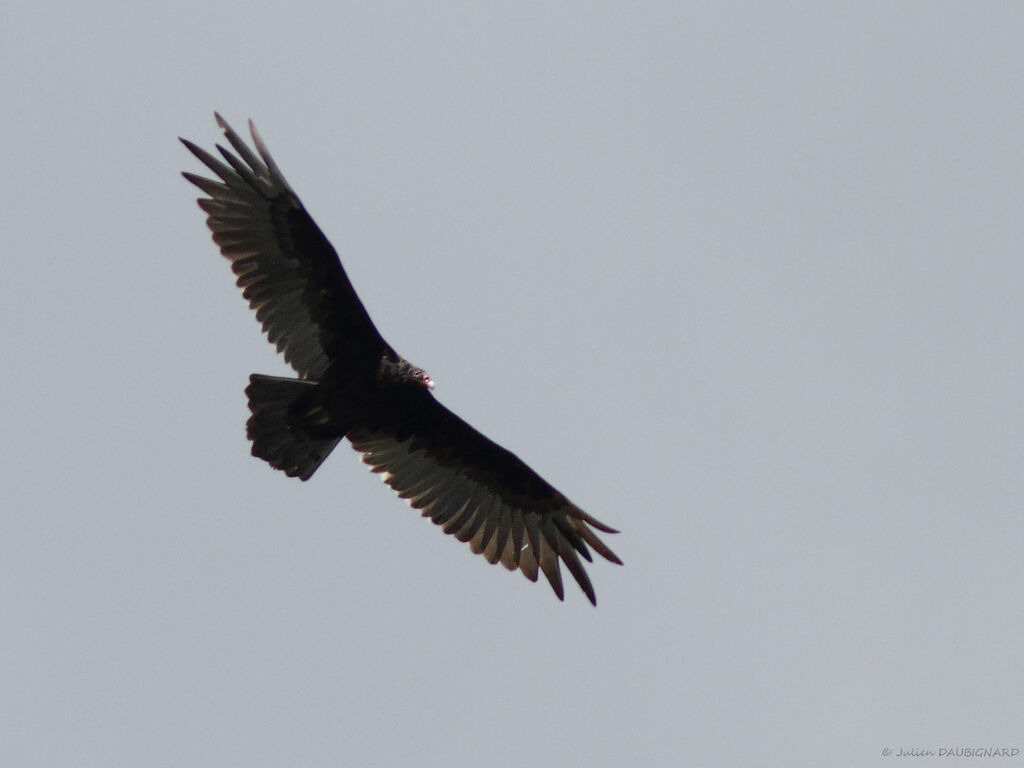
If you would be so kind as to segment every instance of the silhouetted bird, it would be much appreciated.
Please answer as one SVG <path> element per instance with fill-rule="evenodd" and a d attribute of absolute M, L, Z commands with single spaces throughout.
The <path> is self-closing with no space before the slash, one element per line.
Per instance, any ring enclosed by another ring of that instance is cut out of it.
<path fill-rule="evenodd" d="M 564 596 L 558 560 L 563 561 L 591 602 L 596 604 L 595 592 L 578 556 L 591 561 L 588 545 L 610 562 L 622 563 L 590 528 L 616 533 L 573 504 L 511 452 L 491 441 L 435 400 L 429 375 L 399 356 L 378 332 L 349 281 L 335 251 L 284 178 L 250 120 L 256 155 L 219 115 L 215 116 L 235 154 L 218 145 L 226 164 L 183 138 L 183 144 L 221 180 L 216 182 L 187 172 L 182 175 L 209 196 L 198 199 L 216 244 L 230 262 L 238 283 L 268 338 L 299 375 L 297 379 L 252 374 L 246 392 L 252 414 L 246 426 L 253 454 L 288 474 L 307 481 L 342 438 L 347 438 L 374 472 L 421 513 L 487 559 L 536 581 L 539 567 L 559 598 Z"/>

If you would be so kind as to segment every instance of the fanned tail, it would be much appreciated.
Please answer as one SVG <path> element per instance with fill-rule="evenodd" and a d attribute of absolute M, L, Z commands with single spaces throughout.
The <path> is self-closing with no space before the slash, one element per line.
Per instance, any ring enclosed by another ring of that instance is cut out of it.
<path fill-rule="evenodd" d="M 313 382 L 295 379 L 252 374 L 246 392 L 252 414 L 247 423 L 247 434 L 252 443 L 252 454 L 292 477 L 298 477 L 304 481 L 309 479 L 342 438 L 314 438 L 300 425 L 292 406 L 314 386 Z"/>

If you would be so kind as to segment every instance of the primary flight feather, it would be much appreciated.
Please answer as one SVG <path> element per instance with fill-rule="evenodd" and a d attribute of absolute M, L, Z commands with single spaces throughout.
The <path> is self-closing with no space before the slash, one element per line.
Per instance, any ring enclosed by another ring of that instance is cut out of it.
<path fill-rule="evenodd" d="M 426 372 L 405 360 L 381 337 L 349 281 L 338 256 L 281 173 L 250 120 L 254 152 L 221 117 L 215 116 L 234 152 L 218 145 L 221 160 L 185 139 L 181 141 L 219 180 L 186 173 L 182 175 L 207 195 L 199 200 L 216 244 L 231 264 L 238 283 L 268 338 L 298 374 L 298 379 L 251 374 L 247 393 L 251 415 L 246 426 L 253 454 L 289 475 L 307 481 L 342 438 L 347 438 L 363 459 L 398 495 L 494 565 L 498 562 L 535 582 L 542 571 L 559 599 L 564 599 L 559 563 L 563 562 L 591 602 L 596 604 L 595 592 L 579 557 L 591 562 L 590 548 L 612 563 L 622 563 L 592 530 L 615 533 L 568 500 L 511 452 L 490 440 L 439 403 L 430 392 L 434 384 Z"/>

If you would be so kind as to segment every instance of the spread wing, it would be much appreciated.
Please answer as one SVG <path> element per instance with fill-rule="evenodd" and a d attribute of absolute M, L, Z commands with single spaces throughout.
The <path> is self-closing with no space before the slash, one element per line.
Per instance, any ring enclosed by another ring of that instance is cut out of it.
<path fill-rule="evenodd" d="M 308 213 L 277 167 L 253 125 L 248 123 L 257 155 L 218 114 L 217 121 L 236 154 L 218 145 L 226 164 L 184 138 L 184 145 L 219 178 L 219 182 L 189 173 L 182 174 L 208 196 L 197 201 L 208 216 L 207 223 L 223 255 L 230 260 L 239 285 L 268 337 L 303 380 L 320 380 L 331 363 L 378 360 L 383 350 L 393 353 L 377 331 L 344 272 L 337 253 Z"/>
<path fill-rule="evenodd" d="M 533 582 L 541 569 L 559 599 L 564 599 L 559 561 L 563 562 L 592 603 L 597 604 L 594 590 L 579 557 L 591 562 L 588 546 L 613 563 L 622 562 L 597 536 L 590 526 L 606 533 L 616 532 L 579 509 L 511 452 L 494 443 L 435 400 L 425 389 L 405 392 L 406 402 L 387 411 L 395 415 L 382 423 L 373 423 L 348 433 L 348 438 L 374 472 L 382 473 L 384 481 L 415 508 L 493 564 L 500 562 L 510 570 L 518 569 Z"/>

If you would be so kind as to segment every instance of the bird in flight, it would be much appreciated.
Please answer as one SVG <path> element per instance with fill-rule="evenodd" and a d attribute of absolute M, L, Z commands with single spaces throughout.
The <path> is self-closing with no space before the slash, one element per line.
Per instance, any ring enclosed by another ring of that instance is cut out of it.
<path fill-rule="evenodd" d="M 297 379 L 252 374 L 246 392 L 251 413 L 246 426 L 253 454 L 290 476 L 308 480 L 343 437 L 347 438 L 366 464 L 416 510 L 491 562 L 522 573 L 533 582 L 541 571 L 560 600 L 564 598 L 559 562 L 563 562 L 592 604 L 597 604 L 593 586 L 579 558 L 592 561 L 590 548 L 612 563 L 622 563 L 593 531 L 617 532 L 581 510 L 510 451 L 487 438 L 436 400 L 430 391 L 435 385 L 426 372 L 405 360 L 382 338 L 352 286 L 335 251 L 281 173 L 251 121 L 249 125 L 255 153 L 217 113 L 216 119 L 234 153 L 217 144 L 222 160 L 184 139 L 180 140 L 219 180 L 185 172 L 184 177 L 207 195 L 198 199 L 217 247 L 230 262 L 238 284 L 269 340 L 297 373 Z"/>

